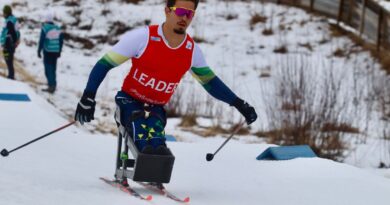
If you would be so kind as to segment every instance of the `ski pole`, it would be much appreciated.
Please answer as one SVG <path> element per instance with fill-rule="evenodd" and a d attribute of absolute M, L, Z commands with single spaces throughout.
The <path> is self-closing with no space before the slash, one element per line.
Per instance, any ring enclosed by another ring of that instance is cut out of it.
<path fill-rule="evenodd" d="M 18 147 L 13 149 L 14 150 L 8 151 L 7 149 L 3 149 L 0 153 L 3 157 L 7 157 L 9 154 L 13 152 L 30 144 L 42 139 L 48 136 L 65 128 L 70 126 L 76 122 L 77 121 L 73 121 L 69 123 L 50 132 L 33 140 L 30 141 Z"/>
<path fill-rule="evenodd" d="M 233 132 L 224 142 L 214 153 L 215 154 L 209 153 L 207 153 L 206 158 L 207 161 L 209 161 L 213 160 L 214 157 L 225 144 L 242 128 L 245 123 L 245 121 L 242 122 L 237 126 Z"/>

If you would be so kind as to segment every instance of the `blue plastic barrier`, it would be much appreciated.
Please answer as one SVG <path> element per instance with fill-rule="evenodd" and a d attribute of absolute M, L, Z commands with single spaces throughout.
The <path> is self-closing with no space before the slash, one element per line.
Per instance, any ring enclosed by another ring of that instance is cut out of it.
<path fill-rule="evenodd" d="M 173 142 L 177 141 L 175 137 L 171 135 L 165 135 L 166 141 L 170 141 Z"/>
<path fill-rule="evenodd" d="M 23 94 L 7 93 L 0 93 L 0 100 L 7 101 L 24 101 L 26 102 L 31 101 L 27 94 Z"/>
<path fill-rule="evenodd" d="M 268 148 L 255 159 L 260 160 L 287 160 L 296 158 L 301 157 L 309 158 L 313 157 L 317 157 L 316 155 L 310 147 L 311 146 L 305 145 L 299 145 L 295 146 L 290 146 L 270 147 Z"/>

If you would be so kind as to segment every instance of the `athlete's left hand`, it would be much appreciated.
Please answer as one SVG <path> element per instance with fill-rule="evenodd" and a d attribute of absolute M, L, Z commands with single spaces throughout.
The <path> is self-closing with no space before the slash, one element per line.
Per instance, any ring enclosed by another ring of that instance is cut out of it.
<path fill-rule="evenodd" d="M 247 123 L 249 125 L 255 121 L 256 121 L 257 117 L 257 114 L 254 108 L 246 102 L 241 99 L 237 97 L 237 98 L 233 103 L 232 105 L 244 116 Z"/>

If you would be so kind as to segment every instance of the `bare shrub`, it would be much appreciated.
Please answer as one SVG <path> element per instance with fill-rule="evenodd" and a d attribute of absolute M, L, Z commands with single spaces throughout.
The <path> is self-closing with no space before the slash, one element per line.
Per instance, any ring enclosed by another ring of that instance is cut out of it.
<path fill-rule="evenodd" d="M 304 56 L 286 55 L 279 60 L 277 66 L 281 75 L 276 81 L 276 88 L 277 92 L 276 97 L 266 100 L 267 110 L 267 116 L 270 120 L 270 131 L 260 132 L 256 134 L 261 135 L 269 136 L 270 143 L 285 145 L 309 144 L 319 156 L 336 160 L 342 160 L 344 149 L 346 149 L 347 145 L 343 138 L 345 132 L 358 132 L 344 116 L 342 111 L 346 106 L 346 99 L 342 97 L 340 92 L 342 77 L 334 75 L 332 65 L 323 69 L 322 73 L 319 73 L 318 64 L 314 65 L 309 65 Z"/>
<path fill-rule="evenodd" d="M 87 38 L 80 37 L 76 35 L 74 35 L 70 33 L 64 32 L 64 40 L 69 41 L 71 41 L 78 44 L 81 44 L 81 48 L 86 49 L 91 49 L 95 46 L 92 41 L 91 41 Z M 73 48 L 76 47 L 75 45 L 71 44 L 69 42 L 65 44 Z"/>
<path fill-rule="evenodd" d="M 76 0 L 69 0 L 71 1 L 66 1 L 65 4 L 65 6 L 74 7 L 79 7 L 80 5 L 80 1 Z"/>
<path fill-rule="evenodd" d="M 80 26 L 79 29 L 82 30 L 91 31 L 91 30 L 93 26 L 92 25 L 94 24 L 90 24 L 88 25 Z"/>
<path fill-rule="evenodd" d="M 227 18 L 225 19 L 229 21 L 232 20 L 239 18 L 238 17 L 238 15 L 236 14 L 229 14 L 224 18 Z"/>
<path fill-rule="evenodd" d="M 266 23 L 267 19 L 267 17 L 265 16 L 260 15 L 259 13 L 254 13 L 256 14 L 252 15 L 250 21 L 249 20 L 250 29 L 253 30 L 254 26 L 259 23 Z"/>
<path fill-rule="evenodd" d="M 111 13 L 111 11 L 107 9 L 103 9 L 101 12 L 101 14 L 104 16 L 108 16 L 106 15 Z"/>
<path fill-rule="evenodd" d="M 263 30 L 262 34 L 265 36 L 269 36 L 274 34 L 272 29 L 269 29 L 267 28 Z"/>
<path fill-rule="evenodd" d="M 12 2 L 11 5 L 12 8 L 21 7 L 27 7 L 28 6 L 28 2 L 27 1 L 22 3 L 20 2 L 19 2 L 15 1 L 17 2 Z"/>
<path fill-rule="evenodd" d="M 215 136 L 219 134 L 225 134 L 229 133 L 229 131 L 223 128 L 219 125 L 215 125 L 213 126 L 212 126 L 206 129 L 200 133 L 201 135 L 202 136 L 207 137 L 211 136 Z"/>
<path fill-rule="evenodd" d="M 373 57 L 379 59 L 379 63 L 382 65 L 382 69 L 383 69 L 388 73 L 386 74 L 390 74 L 390 52 L 384 49 L 378 51 L 376 46 L 372 43 L 366 42 L 356 34 L 352 32 L 345 30 L 336 24 L 330 23 L 330 27 L 331 33 L 333 37 L 347 36 L 348 37 L 355 43 L 355 47 L 360 47 L 364 50 L 369 51 Z"/>
<path fill-rule="evenodd" d="M 382 68 L 388 73 L 386 74 L 390 74 L 390 52 L 388 51 L 382 50 L 377 54 L 379 55 L 375 55 L 379 58 L 379 63 L 380 61 Z"/>
<path fill-rule="evenodd" d="M 268 17 L 262 15 L 258 13 L 254 13 L 256 14 L 252 15 L 250 22 L 250 25 L 253 25 L 259 23 L 266 23 L 268 18 Z"/>
<path fill-rule="evenodd" d="M 266 66 L 266 67 L 260 69 L 260 73 L 259 77 L 262 78 L 266 78 L 271 77 L 271 70 L 270 66 Z"/>
<path fill-rule="evenodd" d="M 298 45 L 302 47 L 306 48 L 310 51 L 313 51 L 313 49 L 312 45 L 308 42 L 306 43 L 299 43 Z"/>
<path fill-rule="evenodd" d="M 182 116 L 182 119 L 180 123 L 179 122 L 179 126 L 184 127 L 192 127 L 198 124 L 196 120 L 196 115 L 194 114 L 190 114 Z"/>
<path fill-rule="evenodd" d="M 334 56 L 336 57 L 340 57 L 341 58 L 346 56 L 346 54 L 345 50 L 341 49 L 342 48 L 337 48 L 333 53 Z"/>
<path fill-rule="evenodd" d="M 325 44 L 329 42 L 331 40 L 329 39 L 324 37 L 319 41 L 318 42 L 320 45 L 322 44 Z"/>
<path fill-rule="evenodd" d="M 246 135 L 250 134 L 250 127 L 248 126 L 246 127 L 242 127 L 237 131 L 237 135 Z M 229 133 L 233 133 L 234 129 L 235 131 L 239 125 L 240 124 L 233 124 L 228 133 L 231 134 Z"/>
<path fill-rule="evenodd" d="M 349 133 L 353 133 L 357 134 L 360 133 L 359 129 L 348 124 L 344 123 L 339 124 L 331 123 L 324 123 L 323 127 L 321 128 L 321 132 L 340 132 Z"/>
<path fill-rule="evenodd" d="M 197 43 L 207 43 L 207 40 L 206 42 L 205 38 L 198 36 L 193 36 L 193 40 Z"/>
<path fill-rule="evenodd" d="M 127 25 L 127 24 L 120 21 L 116 21 L 112 23 L 109 28 L 109 34 L 112 35 L 117 36 L 122 34 L 126 32 L 127 31 L 132 29 L 133 28 Z"/>
<path fill-rule="evenodd" d="M 71 16 L 75 18 L 75 21 L 74 22 L 69 25 L 71 26 L 78 26 L 80 24 L 81 20 L 81 18 L 80 17 L 83 11 L 80 9 L 75 9 L 71 11 L 70 14 Z"/>
<path fill-rule="evenodd" d="M 274 53 L 286 54 L 288 51 L 288 50 L 286 46 L 287 45 L 282 45 L 278 47 L 273 50 Z"/>

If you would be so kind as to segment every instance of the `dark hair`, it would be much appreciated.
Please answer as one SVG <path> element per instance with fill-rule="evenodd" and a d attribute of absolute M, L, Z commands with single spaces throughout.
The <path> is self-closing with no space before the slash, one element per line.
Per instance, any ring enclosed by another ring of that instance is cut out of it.
<path fill-rule="evenodd" d="M 195 6 L 195 10 L 197 8 L 199 1 L 200 0 L 167 0 L 167 4 L 166 5 L 169 9 L 169 7 L 173 7 L 175 5 L 176 1 L 189 1 L 194 2 Z"/>
<path fill-rule="evenodd" d="M 3 13 L 5 17 L 6 15 L 6 17 L 10 15 L 12 15 L 12 9 L 9 5 L 5 5 L 3 8 Z"/>

